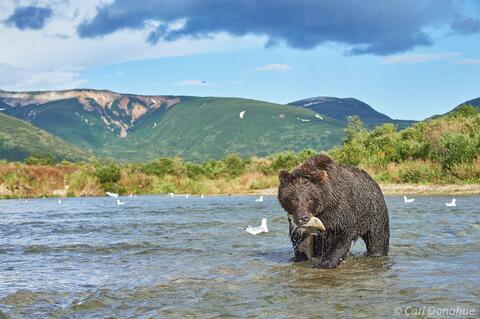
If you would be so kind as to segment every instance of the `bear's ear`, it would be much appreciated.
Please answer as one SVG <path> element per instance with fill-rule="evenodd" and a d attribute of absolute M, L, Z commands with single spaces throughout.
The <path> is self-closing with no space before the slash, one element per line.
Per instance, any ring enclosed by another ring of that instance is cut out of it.
<path fill-rule="evenodd" d="M 292 176 L 288 171 L 284 170 L 280 170 L 279 175 L 279 179 L 281 183 L 287 183 L 291 181 L 292 177 Z"/>
<path fill-rule="evenodd" d="M 327 155 L 323 154 L 317 154 L 310 158 L 311 164 L 313 164 L 313 166 L 321 170 L 322 170 L 326 169 L 328 165 L 334 163 L 333 159 Z"/>
<path fill-rule="evenodd" d="M 324 170 L 317 170 L 312 174 L 312 178 L 315 182 L 319 183 L 323 183 L 327 181 L 328 177 L 327 172 Z"/>

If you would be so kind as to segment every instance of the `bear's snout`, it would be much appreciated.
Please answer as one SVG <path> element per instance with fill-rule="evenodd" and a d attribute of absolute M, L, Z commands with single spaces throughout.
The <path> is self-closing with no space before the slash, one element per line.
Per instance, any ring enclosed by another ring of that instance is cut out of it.
<path fill-rule="evenodd" d="M 302 214 L 299 214 L 298 218 L 298 222 L 301 226 L 302 225 L 306 223 L 310 220 L 311 216 L 310 214 L 306 213 L 301 213 Z"/>

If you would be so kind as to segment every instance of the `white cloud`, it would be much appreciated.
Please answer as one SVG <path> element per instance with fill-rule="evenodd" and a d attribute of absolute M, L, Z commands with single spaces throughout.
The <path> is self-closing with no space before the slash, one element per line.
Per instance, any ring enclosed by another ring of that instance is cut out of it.
<path fill-rule="evenodd" d="M 256 71 L 265 71 L 280 72 L 284 72 L 288 71 L 293 70 L 293 67 L 289 65 L 285 64 L 273 63 L 274 64 L 269 64 L 265 65 L 255 68 Z"/>
<path fill-rule="evenodd" d="M 480 58 L 464 58 L 466 59 L 462 59 L 456 60 L 452 63 L 457 64 L 464 64 L 469 65 L 480 64 Z"/>
<path fill-rule="evenodd" d="M 433 61 L 448 60 L 456 57 L 460 54 L 456 52 L 443 52 L 439 53 L 419 53 L 407 54 L 395 55 L 384 58 L 382 62 L 384 64 L 417 64 L 429 62 Z"/>
<path fill-rule="evenodd" d="M 89 81 L 80 78 L 80 68 L 59 68 L 48 70 L 32 70 L 0 63 L 0 88 L 6 90 L 51 90 L 78 87 Z"/>
<path fill-rule="evenodd" d="M 265 37 L 249 36 L 238 38 L 222 33 L 217 34 L 209 38 L 197 39 L 191 39 L 183 38 L 177 41 L 163 42 L 153 45 L 145 41 L 151 30 L 147 28 L 142 30 L 122 30 L 101 38 L 79 38 L 76 32 L 76 28 L 79 23 L 94 16 L 96 8 L 100 3 L 112 2 L 101 0 L 69 1 L 58 0 L 49 2 L 49 6 L 54 10 L 54 16 L 43 29 L 22 31 L 0 23 L 0 36 L 2 47 L 0 51 L 0 63 L 3 69 L 9 68 L 17 71 L 1 76 L 0 88 L 12 90 L 72 88 L 86 82 L 80 78 L 80 70 L 136 60 L 149 59 L 176 56 L 185 56 L 203 53 L 228 51 L 253 47 L 261 47 L 265 41 Z M 15 1 L 0 1 L 0 21 L 8 18 L 15 8 Z M 22 5 L 28 5 L 27 1 L 18 1 Z M 173 28 L 181 26 L 182 21 L 179 21 Z M 37 0 L 39 6 L 47 1 Z M 62 78 L 65 84 L 61 85 Z M 9 80 L 5 81 L 7 75 Z"/>

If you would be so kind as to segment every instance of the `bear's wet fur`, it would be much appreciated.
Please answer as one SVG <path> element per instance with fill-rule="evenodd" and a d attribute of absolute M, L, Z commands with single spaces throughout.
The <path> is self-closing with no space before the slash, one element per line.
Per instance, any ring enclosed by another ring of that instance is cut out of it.
<path fill-rule="evenodd" d="M 347 255 L 352 242 L 360 237 L 365 242 L 368 256 L 376 257 L 388 255 L 389 246 L 389 217 L 387 207 L 381 190 L 377 183 L 364 171 L 353 166 L 335 163 L 328 155 L 318 154 L 313 156 L 289 172 L 283 170 L 279 172 L 280 183 L 278 193 L 279 202 L 289 215 L 290 237 L 294 246 L 295 259 L 299 260 L 312 259 L 303 252 L 295 249 L 300 242 L 312 234 L 296 234 L 311 217 L 318 217 L 325 226 L 325 230 L 311 238 L 313 243 L 313 257 L 321 257 L 316 267 L 323 268 L 336 268 Z"/>

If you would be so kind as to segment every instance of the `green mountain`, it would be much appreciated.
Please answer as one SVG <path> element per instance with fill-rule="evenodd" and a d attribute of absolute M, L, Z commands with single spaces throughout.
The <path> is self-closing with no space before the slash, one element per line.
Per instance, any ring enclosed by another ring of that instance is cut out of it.
<path fill-rule="evenodd" d="M 4 113 L 24 120 L 72 144 L 88 150 L 96 155 L 129 161 L 140 161 L 153 159 L 163 156 L 179 156 L 192 161 L 221 158 L 230 153 L 235 153 L 244 156 L 263 156 L 282 151 L 290 150 L 297 151 L 307 148 L 318 150 L 327 150 L 343 141 L 347 115 L 359 114 L 367 125 L 388 123 L 395 121 L 355 99 L 337 99 L 338 108 L 322 108 L 322 100 L 335 98 L 317 98 L 296 102 L 292 105 L 283 105 L 247 99 L 234 98 L 167 96 L 150 96 L 121 94 L 105 90 L 80 90 L 29 92 L 14 92 L 0 91 L 0 107 Z M 357 101 L 354 106 L 350 100 Z"/>
<path fill-rule="evenodd" d="M 27 92 L 12 92 L 0 91 L 0 107 L 4 108 L 5 113 L 30 122 L 34 125 L 62 138 L 68 142 L 90 150 L 94 152 L 99 150 L 106 144 L 127 136 L 129 130 L 133 129 L 141 117 L 148 113 L 163 107 L 167 108 L 172 105 L 179 102 L 180 98 L 172 98 L 160 96 L 148 97 L 114 93 L 110 91 L 96 90 L 68 90 L 66 91 Z"/>
<path fill-rule="evenodd" d="M 109 156 L 117 156 L 129 160 L 141 158 L 155 158 L 159 156 L 179 156 L 194 161 L 222 157 L 229 153 L 234 153 L 246 156 L 263 156 L 286 150 L 298 151 L 308 147 L 318 150 L 327 150 L 342 140 L 344 135 L 344 126 L 339 122 L 331 118 L 317 119 L 315 113 L 310 110 L 259 101 L 235 98 L 189 98 L 169 109 L 152 112 L 142 120 L 142 125 L 133 130 L 125 139 L 118 139 L 113 143 L 107 145 L 99 154 Z"/>
<path fill-rule="evenodd" d="M 0 159 L 13 160 L 11 161 L 23 160 L 31 155 L 51 155 L 57 160 L 65 159 L 73 161 L 84 160 L 90 160 L 94 158 L 92 154 L 67 143 L 59 138 L 26 122 L 4 114 L 0 113 Z"/>
<path fill-rule="evenodd" d="M 472 99 L 464 102 L 460 104 L 455 107 L 450 111 L 446 113 L 442 114 L 437 114 L 430 117 L 424 120 L 435 119 L 439 118 L 441 117 L 452 113 L 456 111 L 463 106 L 467 105 L 476 107 L 476 108 L 480 109 L 480 98 L 475 98 L 477 99 Z"/>
<path fill-rule="evenodd" d="M 476 98 L 476 99 L 469 100 L 463 103 L 462 103 L 456 107 L 451 111 L 453 111 L 464 105 L 467 105 L 474 106 L 480 109 L 480 98 Z"/>
<path fill-rule="evenodd" d="M 288 104 L 310 109 L 318 113 L 338 120 L 346 123 L 349 116 L 358 115 L 363 122 L 367 127 L 372 127 L 386 123 L 394 123 L 401 129 L 409 126 L 414 123 L 414 121 L 402 120 L 396 120 L 392 119 L 386 115 L 377 111 L 369 105 L 357 99 L 353 98 L 320 97 L 319 97 L 305 99 L 289 103 Z"/>

